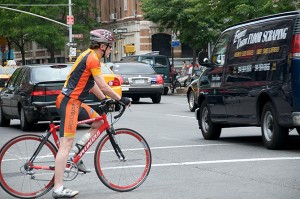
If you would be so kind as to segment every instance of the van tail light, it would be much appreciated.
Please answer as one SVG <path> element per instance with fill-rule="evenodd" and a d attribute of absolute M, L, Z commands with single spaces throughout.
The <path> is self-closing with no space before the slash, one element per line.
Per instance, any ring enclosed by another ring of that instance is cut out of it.
<path fill-rule="evenodd" d="M 115 77 L 113 81 L 109 81 L 108 84 L 110 86 L 120 86 L 121 84 L 121 82 L 119 78 L 117 77 Z"/>
<path fill-rule="evenodd" d="M 156 78 L 156 84 L 164 84 L 164 81 L 162 76 L 161 75 L 157 75 Z"/>
<path fill-rule="evenodd" d="M 297 34 L 293 35 L 293 36 L 291 48 L 291 57 L 300 57 L 300 34 Z"/>

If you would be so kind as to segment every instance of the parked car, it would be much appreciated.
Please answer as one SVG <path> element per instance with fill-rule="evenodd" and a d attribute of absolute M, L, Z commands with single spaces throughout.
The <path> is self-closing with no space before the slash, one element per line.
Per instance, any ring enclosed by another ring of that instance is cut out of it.
<path fill-rule="evenodd" d="M 211 140 L 220 138 L 222 128 L 231 127 L 256 126 L 261 127 L 262 136 L 264 144 L 268 149 L 279 149 L 284 147 L 291 129 L 296 128 L 299 134 L 300 126 L 300 33 L 300 11 L 293 11 L 259 18 L 240 23 L 227 28 L 222 33 L 216 42 L 212 52 L 211 59 L 206 65 L 208 67 L 207 78 L 199 88 L 200 92 L 197 103 L 200 108 L 196 109 L 196 118 L 204 138 Z"/>
<path fill-rule="evenodd" d="M 200 86 L 204 84 L 206 79 L 207 79 L 207 75 L 208 71 L 206 67 L 203 66 L 202 68 L 195 73 L 195 79 L 188 85 L 187 90 L 187 100 L 189 107 L 190 111 L 193 112 L 197 109 L 195 108 L 199 108 L 198 99 L 200 92 Z"/>
<path fill-rule="evenodd" d="M 153 103 L 160 103 L 161 99 L 161 95 L 163 94 L 164 90 L 164 82 L 162 76 L 155 72 L 151 65 L 141 62 L 115 62 L 112 67 L 114 73 L 120 76 L 122 85 L 122 94 L 123 96 L 132 98 L 132 102 L 138 102 L 142 98 L 151 98 Z"/>
<path fill-rule="evenodd" d="M 28 65 L 17 68 L 0 94 L 0 126 L 10 126 L 10 119 L 20 119 L 21 129 L 25 131 L 30 130 L 33 126 L 33 124 L 42 121 L 49 121 L 48 115 L 36 110 L 32 103 L 37 101 L 42 102 L 50 102 L 55 101 L 58 94 L 60 93 L 69 72 L 73 64 L 42 64 L 40 65 Z M 121 94 L 120 82 L 118 78 L 110 74 L 105 78 L 110 86 L 116 86 L 117 92 Z M 97 110 L 100 100 L 91 93 L 85 103 Z M 59 115 L 55 106 L 50 106 L 49 110 L 53 119 L 55 120 L 59 120 Z M 104 65 L 102 68 L 104 74 L 106 70 Z M 112 73 L 111 72 L 108 68 L 108 73 Z"/>
<path fill-rule="evenodd" d="M 0 92 L 2 89 L 5 85 L 5 84 L 9 78 L 10 76 L 5 68 L 6 67 L 0 66 Z"/>
<path fill-rule="evenodd" d="M 167 95 L 169 90 L 169 88 L 171 85 L 171 67 L 170 62 L 168 57 L 164 55 L 161 55 L 150 53 L 146 54 L 140 55 L 132 55 L 125 57 L 124 57 L 120 60 L 123 62 L 135 62 L 137 61 L 144 62 L 151 65 L 156 72 L 157 74 L 161 74 L 163 76 L 164 84 L 164 95 Z"/>

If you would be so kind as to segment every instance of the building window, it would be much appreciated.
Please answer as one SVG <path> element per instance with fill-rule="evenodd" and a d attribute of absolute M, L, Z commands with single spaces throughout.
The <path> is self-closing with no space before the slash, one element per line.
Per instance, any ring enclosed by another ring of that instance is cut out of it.
<path fill-rule="evenodd" d="M 124 11 L 127 11 L 128 4 L 128 0 L 124 0 Z"/>

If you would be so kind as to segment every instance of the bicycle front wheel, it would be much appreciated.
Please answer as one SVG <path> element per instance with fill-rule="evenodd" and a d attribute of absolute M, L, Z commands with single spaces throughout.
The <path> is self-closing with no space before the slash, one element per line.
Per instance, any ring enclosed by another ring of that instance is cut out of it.
<path fill-rule="evenodd" d="M 57 153 L 57 149 L 48 139 L 37 156 L 34 162 L 29 163 L 29 159 L 30 159 L 41 142 L 40 136 L 28 134 L 26 135 L 19 136 L 9 141 L 4 145 L 0 151 L 0 184 L 3 189 L 8 193 L 13 196 L 19 198 L 34 198 L 39 197 L 45 194 L 50 190 L 51 190 L 54 184 L 54 169 L 49 169 L 49 166 L 54 165 L 55 158 Z M 37 168 L 32 168 L 31 164 Z"/>
<path fill-rule="evenodd" d="M 104 185 L 111 189 L 115 191 L 123 192 L 130 191 L 140 186 L 146 179 L 150 171 L 151 167 L 152 158 L 150 148 L 145 139 L 138 133 L 130 129 L 116 129 L 114 137 L 116 142 L 119 146 L 121 150 L 125 157 L 125 159 L 119 158 L 116 154 L 114 148 L 113 148 L 109 138 L 109 135 L 105 135 L 101 140 L 98 145 L 95 152 L 94 162 L 96 171 L 99 178 Z"/>

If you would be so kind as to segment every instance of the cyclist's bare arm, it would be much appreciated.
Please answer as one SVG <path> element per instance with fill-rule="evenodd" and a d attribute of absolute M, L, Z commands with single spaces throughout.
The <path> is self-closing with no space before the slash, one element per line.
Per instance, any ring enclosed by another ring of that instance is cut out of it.
<path fill-rule="evenodd" d="M 101 91 L 113 99 L 118 101 L 121 100 L 121 96 L 120 96 L 105 82 L 104 77 L 101 73 L 100 75 L 96 76 L 94 76 L 94 79 L 97 85 Z"/>
<path fill-rule="evenodd" d="M 97 98 L 101 100 L 105 99 L 105 95 L 103 93 L 99 88 L 96 83 L 94 86 L 90 91 L 93 92 L 93 93 Z"/>

